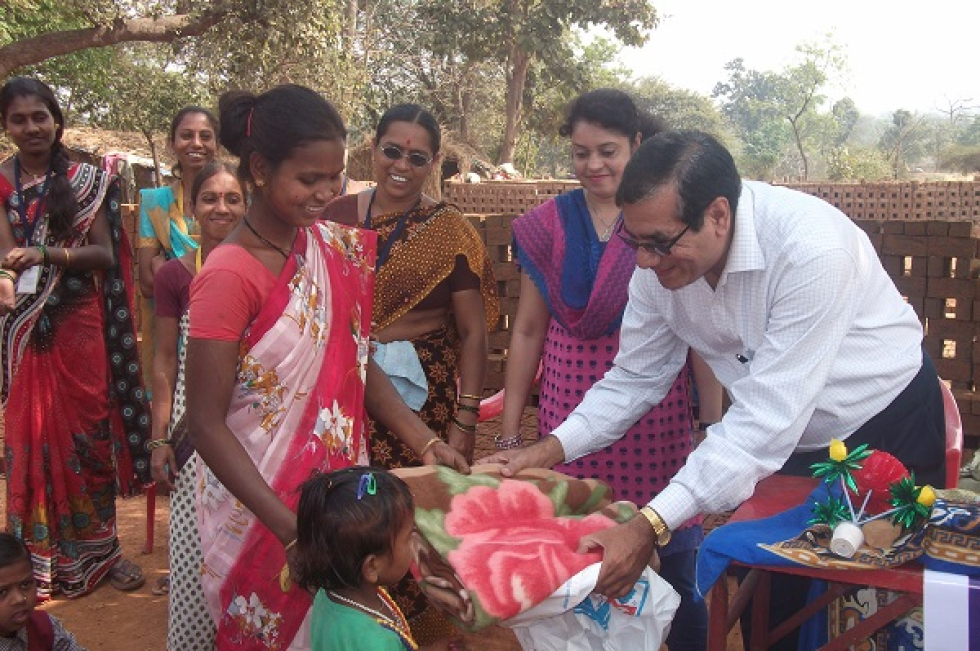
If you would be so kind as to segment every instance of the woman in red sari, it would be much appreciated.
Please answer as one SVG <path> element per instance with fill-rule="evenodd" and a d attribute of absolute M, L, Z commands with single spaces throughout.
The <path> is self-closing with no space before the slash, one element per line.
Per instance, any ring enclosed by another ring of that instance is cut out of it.
<path fill-rule="evenodd" d="M 122 591 L 138 588 L 144 581 L 138 566 L 122 558 L 116 528 L 114 503 L 118 487 L 123 495 L 134 494 L 150 477 L 144 445 L 151 424 L 140 376 L 128 291 L 130 262 L 119 219 L 119 184 L 92 165 L 70 163 L 61 143 L 64 118 L 51 89 L 39 81 L 23 77 L 9 80 L 0 91 L 0 120 L 19 151 L 0 165 L 0 194 L 7 219 L 0 219 L 0 329 L 2 333 L 2 371 L 0 387 L 6 408 L 7 528 L 29 546 L 42 599 L 59 590 L 70 597 L 86 594 L 106 575 Z"/>
<path fill-rule="evenodd" d="M 374 233 L 319 221 L 328 202 L 339 189 L 344 168 L 345 129 L 337 110 L 310 89 L 287 84 L 257 96 L 233 92 L 220 98 L 221 143 L 240 158 L 239 176 L 255 188 L 243 222 L 214 250 L 191 286 L 190 327 L 186 366 L 187 414 L 190 438 L 199 455 L 197 502 L 202 551 L 202 584 L 217 631 L 217 649 L 309 649 L 310 594 L 288 581 L 287 554 L 296 541 L 298 486 L 313 473 L 367 463 L 365 406 L 428 463 L 442 462 L 466 470 L 464 459 L 420 422 L 368 356 L 376 240 Z"/>

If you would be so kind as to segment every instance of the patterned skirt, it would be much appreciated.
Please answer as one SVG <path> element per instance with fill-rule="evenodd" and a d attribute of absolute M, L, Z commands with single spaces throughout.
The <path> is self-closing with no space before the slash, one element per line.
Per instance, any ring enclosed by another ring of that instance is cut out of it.
<path fill-rule="evenodd" d="M 171 585 L 168 603 L 168 624 L 167 651 L 212 651 L 215 647 L 215 624 L 209 613 L 200 579 L 202 557 L 200 535 L 198 530 L 195 491 L 197 456 L 195 452 L 179 473 L 175 483 L 175 490 L 171 498 L 169 540 Z"/>

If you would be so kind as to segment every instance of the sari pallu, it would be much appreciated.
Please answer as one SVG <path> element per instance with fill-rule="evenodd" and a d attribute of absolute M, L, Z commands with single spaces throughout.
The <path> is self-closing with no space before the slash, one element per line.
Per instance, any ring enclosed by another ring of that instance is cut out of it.
<path fill-rule="evenodd" d="M 171 260 L 199 247 L 197 241 L 199 226 L 196 222 L 183 214 L 182 198 L 183 186 L 179 184 L 177 196 L 170 186 L 140 190 L 139 203 L 140 211 L 138 248 L 157 247 L 161 248 L 167 260 Z M 152 317 L 154 310 L 152 297 L 140 296 L 140 309 L 142 314 L 147 315 L 142 324 L 141 359 L 146 376 L 143 380 L 150 386 L 155 343 L 154 323 Z"/>
<path fill-rule="evenodd" d="M 0 320 L 3 344 L 0 389 L 6 408 L 7 528 L 23 539 L 30 549 L 41 596 L 45 599 L 58 589 L 70 597 L 85 594 L 104 576 L 120 555 L 116 530 L 114 502 L 117 492 L 130 496 L 150 480 L 148 458 L 143 445 L 149 434 L 149 412 L 140 377 L 128 287 L 130 258 L 120 220 L 118 183 L 90 165 L 73 165 L 68 173 L 80 205 L 71 236 L 58 240 L 49 230 L 45 214 L 37 218 L 39 183 L 28 184 L 21 197 L 0 177 L 0 194 L 18 246 L 42 242 L 51 247 L 82 247 L 100 206 L 106 207 L 115 258 L 115 266 L 102 272 L 67 271 L 56 265 L 41 266 L 37 293 L 18 294 L 15 310 Z M 17 207 L 24 199 L 29 220 L 39 219 L 32 242 L 25 243 L 25 231 Z"/>
<path fill-rule="evenodd" d="M 297 509 L 300 484 L 315 471 L 327 471 L 367 462 L 363 399 L 369 347 L 375 235 L 369 232 L 323 223 L 299 232 L 294 249 L 267 302 L 242 339 L 237 381 L 226 421 L 266 481 L 290 509 Z M 210 612 L 218 627 L 218 649 L 309 649 L 309 611 L 313 597 L 297 586 L 282 586 L 279 576 L 286 563 L 284 547 L 264 525 L 218 482 L 204 462 L 197 462 L 197 506 L 203 556 L 202 581 Z"/>

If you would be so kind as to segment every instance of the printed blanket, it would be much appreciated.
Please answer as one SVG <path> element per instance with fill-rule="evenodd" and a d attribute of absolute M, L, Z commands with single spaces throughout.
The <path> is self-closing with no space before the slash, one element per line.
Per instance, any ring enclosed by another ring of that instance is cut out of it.
<path fill-rule="evenodd" d="M 580 538 L 632 518 L 637 508 L 630 503 L 610 503 L 608 486 L 594 480 L 578 480 L 547 469 L 524 470 L 515 478 L 503 478 L 496 464 L 475 466 L 471 475 L 463 475 L 441 466 L 398 469 L 393 471 L 410 485 L 416 508 L 415 566 L 413 570 L 425 595 L 460 627 L 473 632 L 520 614 L 545 600 L 567 580 L 585 568 L 601 560 L 601 552 L 577 553 Z"/>

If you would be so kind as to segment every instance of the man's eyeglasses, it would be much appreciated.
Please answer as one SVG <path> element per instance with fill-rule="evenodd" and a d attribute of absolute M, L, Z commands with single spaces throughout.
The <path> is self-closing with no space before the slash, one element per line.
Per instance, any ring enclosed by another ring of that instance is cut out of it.
<path fill-rule="evenodd" d="M 624 228 L 623 221 L 620 221 L 616 231 L 617 236 L 628 246 L 634 250 L 643 249 L 645 252 L 663 257 L 670 255 L 671 250 L 689 229 L 691 225 L 686 225 L 676 236 L 666 241 L 661 242 L 655 241 L 643 241 L 635 239 L 627 233 Z"/>
<path fill-rule="evenodd" d="M 421 152 L 413 151 L 406 154 L 401 147 L 393 144 L 380 145 L 381 152 L 389 159 L 395 161 L 399 160 L 403 157 L 407 157 L 408 162 L 413 166 L 420 168 L 429 164 L 434 159 L 430 156 L 427 156 Z"/>

